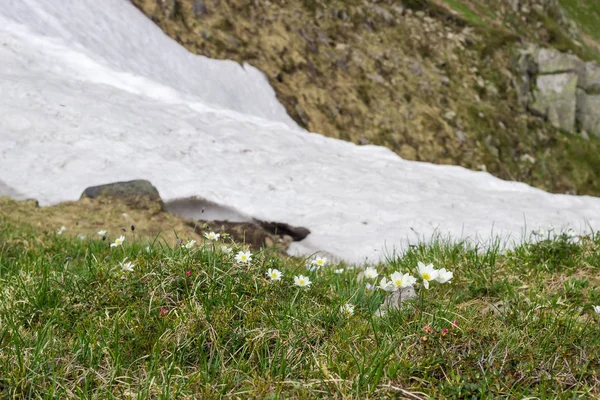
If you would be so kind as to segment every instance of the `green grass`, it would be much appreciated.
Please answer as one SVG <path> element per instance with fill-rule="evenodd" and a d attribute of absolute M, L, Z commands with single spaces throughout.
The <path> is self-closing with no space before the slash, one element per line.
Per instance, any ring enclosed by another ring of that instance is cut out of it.
<path fill-rule="evenodd" d="M 582 29 L 589 34 L 596 40 L 600 40 L 600 7 L 595 0 L 559 0 L 559 2 L 571 18 L 575 21 L 580 29 Z"/>
<path fill-rule="evenodd" d="M 450 6 L 454 10 L 458 12 L 464 16 L 467 20 L 476 26 L 487 26 L 489 25 L 476 13 L 472 9 L 466 5 L 456 0 L 444 0 L 444 2 Z"/>
<path fill-rule="evenodd" d="M 359 270 L 347 265 L 328 266 L 316 272 L 307 272 L 305 259 L 284 259 L 267 250 L 254 254 L 250 264 L 237 264 L 232 257 L 239 246 L 229 255 L 221 250 L 222 243 L 189 249 L 164 247 L 158 239 L 151 248 L 128 233 L 124 247 L 110 248 L 105 240 L 76 240 L 47 232 L 10 224 L 0 218 L 0 398 L 66 399 L 71 398 L 100 399 L 253 398 L 515 398 L 586 398 L 600 395 L 600 318 L 590 306 L 600 303 L 600 237 L 587 236 L 574 243 L 565 237 L 525 244 L 505 253 L 493 247 L 485 251 L 463 244 L 437 240 L 428 245 L 419 245 L 376 266 L 381 276 L 399 270 L 415 274 L 418 260 L 454 271 L 453 283 L 433 284 L 429 292 L 416 288 L 423 296 L 403 309 L 378 318 L 373 315 L 385 297 L 381 290 L 371 291 L 356 280 Z M 309 288 L 294 287 L 293 275 L 308 274 L 313 282 Z M 270 282 L 265 275 L 268 268 L 277 268 L 285 273 L 281 282 Z M 348 302 L 355 305 L 354 316 L 341 315 L 340 306 Z M 135 263 L 134 272 L 124 272 L 118 263 L 125 258 Z M 335 268 L 346 268 L 342 274 L 333 273 Z"/>

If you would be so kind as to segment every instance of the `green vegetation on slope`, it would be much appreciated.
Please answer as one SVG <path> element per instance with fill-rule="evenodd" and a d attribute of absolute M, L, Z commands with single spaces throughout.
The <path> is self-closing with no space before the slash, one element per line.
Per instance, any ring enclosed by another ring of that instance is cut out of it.
<path fill-rule="evenodd" d="M 414 399 L 507 397 L 574 398 L 600 396 L 600 318 L 591 307 L 600 303 L 600 237 L 582 237 L 577 244 L 566 236 L 523 245 L 504 253 L 493 248 L 486 251 L 441 241 L 413 247 L 403 256 L 391 256 L 387 263 L 375 266 L 381 277 L 398 270 L 416 275 L 419 260 L 454 272 L 452 283 L 433 283 L 427 292 L 417 284 L 418 298 L 404 308 L 376 318 L 375 313 L 385 294 L 357 280 L 359 270 L 347 265 L 327 266 L 311 273 L 305 268 L 307 260 L 282 258 L 267 250 L 253 254 L 251 263 L 236 263 L 234 255 L 242 246 L 229 243 L 232 253 L 223 252 L 221 242 L 193 248 L 170 248 L 157 240 L 148 252 L 146 243 L 128 233 L 124 246 L 109 247 L 103 240 L 75 240 L 51 231 L 41 232 L 22 225 L 11 225 L 4 218 L 0 219 L 0 396 L 4 398 L 163 398 L 407 398 Z M 309 275 L 312 285 L 302 288 L 294 286 L 294 275 Z M 270 267 L 283 271 L 282 281 L 270 281 L 265 274 Z M 354 304 L 353 316 L 339 310 L 344 304 Z M 126 259 L 133 263 L 133 271 L 126 271 L 119 264 Z"/>
<path fill-rule="evenodd" d="M 582 40 L 585 45 L 593 51 L 597 55 L 596 59 L 600 61 L 600 7 L 596 0 L 558 0 L 571 19 L 581 31 Z"/>

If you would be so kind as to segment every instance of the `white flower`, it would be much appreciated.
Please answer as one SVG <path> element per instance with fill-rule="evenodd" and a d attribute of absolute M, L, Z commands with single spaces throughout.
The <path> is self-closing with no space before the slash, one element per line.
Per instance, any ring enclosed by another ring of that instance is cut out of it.
<path fill-rule="evenodd" d="M 391 274 L 390 278 L 390 282 L 393 286 L 395 289 L 404 288 L 411 286 L 416 282 L 416 278 L 407 273 L 403 274 L 400 272 L 395 272 Z"/>
<path fill-rule="evenodd" d="M 310 272 L 313 272 L 318 270 L 322 267 L 326 265 L 327 261 L 327 258 L 321 257 L 317 257 L 311 261 L 306 267 Z"/>
<path fill-rule="evenodd" d="M 115 240 L 116 241 L 109 246 L 111 247 L 116 247 L 122 245 L 125 240 L 125 237 L 123 236 L 121 236 Z"/>
<path fill-rule="evenodd" d="M 244 263 L 252 261 L 251 255 L 252 255 L 250 251 L 245 251 L 247 252 L 239 251 L 234 259 L 238 262 Z"/>
<path fill-rule="evenodd" d="M 103 237 L 104 236 L 106 236 L 107 232 L 107 230 L 101 230 L 97 232 L 97 236 L 98 235 Z"/>
<path fill-rule="evenodd" d="M 342 269 L 338 269 L 334 270 L 334 273 L 337 274 L 342 274 L 344 272 L 344 268 L 340 268 Z"/>
<path fill-rule="evenodd" d="M 427 289 L 429 289 L 429 281 L 434 280 L 438 277 L 438 271 L 434 269 L 433 265 L 431 264 L 425 265 L 421 262 L 418 262 L 418 271 L 423 281 L 423 286 Z"/>
<path fill-rule="evenodd" d="M 231 247 L 226 246 L 222 246 L 221 249 L 222 253 L 225 254 L 229 254 L 233 251 Z"/>
<path fill-rule="evenodd" d="M 371 290 L 370 291 L 375 289 L 375 286 L 374 285 L 370 283 L 366 283 L 365 289 L 366 288 L 367 290 Z"/>
<path fill-rule="evenodd" d="M 306 266 L 306 267 L 309 272 L 313 272 L 318 270 L 320 267 L 318 265 L 311 263 Z"/>
<path fill-rule="evenodd" d="M 196 242 L 196 240 L 190 240 L 183 246 L 187 249 L 192 249 Z"/>
<path fill-rule="evenodd" d="M 355 306 L 349 303 L 346 303 L 340 307 L 340 312 L 345 315 L 350 316 L 354 314 L 354 310 Z"/>
<path fill-rule="evenodd" d="M 600 305 L 595 305 L 597 306 L 593 306 L 594 311 L 598 314 L 600 314 Z"/>
<path fill-rule="evenodd" d="M 204 237 L 212 241 L 216 241 L 220 238 L 220 234 L 214 232 L 210 232 L 208 233 L 204 233 Z"/>
<path fill-rule="evenodd" d="M 378 274 L 377 270 L 375 268 L 371 267 L 367 267 L 364 271 L 364 274 L 365 278 L 369 279 L 373 279 L 377 278 Z"/>
<path fill-rule="evenodd" d="M 145 250 L 146 250 L 147 253 L 151 253 L 152 252 L 152 248 L 148 245 Z"/>
<path fill-rule="evenodd" d="M 276 269 L 268 269 L 267 274 L 272 281 L 280 281 L 282 276 L 283 276 L 282 272 Z"/>
<path fill-rule="evenodd" d="M 84 235 L 80 234 L 77 236 L 78 240 L 82 241 L 85 240 L 86 237 Z"/>
<path fill-rule="evenodd" d="M 380 282 L 379 284 L 379 288 L 385 291 L 390 292 L 395 291 L 396 289 L 393 283 L 389 281 L 388 282 L 386 277 L 383 277 Z"/>
<path fill-rule="evenodd" d="M 536 236 L 543 237 L 547 236 L 548 233 L 544 228 L 540 227 L 538 228 L 533 230 L 532 233 L 532 234 Z"/>
<path fill-rule="evenodd" d="M 68 229 L 64 226 L 63 226 L 57 230 L 57 235 L 62 235 L 63 232 L 67 230 Z"/>
<path fill-rule="evenodd" d="M 567 238 L 572 239 L 576 238 L 578 236 L 575 230 L 571 229 L 568 229 L 565 233 L 565 236 L 566 234 Z"/>
<path fill-rule="evenodd" d="M 435 280 L 440 283 L 443 283 L 450 282 L 453 277 L 453 273 L 452 271 L 448 271 L 444 268 L 443 268 L 439 270 L 438 271 L 438 275 L 436 279 Z"/>
<path fill-rule="evenodd" d="M 294 282 L 296 286 L 302 287 L 306 287 L 310 286 L 311 282 L 309 278 L 302 275 L 300 275 L 294 277 Z"/>
<path fill-rule="evenodd" d="M 546 228 L 539 226 L 536 230 L 535 228 L 532 232 L 533 235 L 546 238 L 549 236 L 550 232 L 554 231 L 554 227 L 551 225 L 550 225 Z"/>
<path fill-rule="evenodd" d="M 318 266 L 316 267 L 321 267 L 325 266 L 327 262 L 327 258 L 323 257 L 317 257 L 313 260 L 312 260 L 311 264 Z"/>
<path fill-rule="evenodd" d="M 123 271 L 129 272 L 133 272 L 133 270 L 134 264 L 131 262 L 121 262 L 120 264 Z"/>

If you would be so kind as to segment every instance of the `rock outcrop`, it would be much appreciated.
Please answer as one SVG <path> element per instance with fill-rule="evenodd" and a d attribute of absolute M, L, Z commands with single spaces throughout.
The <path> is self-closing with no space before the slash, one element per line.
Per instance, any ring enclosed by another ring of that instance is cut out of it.
<path fill-rule="evenodd" d="M 158 205 L 159 211 L 164 211 L 164 205 L 157 189 L 148 180 L 134 180 L 130 181 L 118 182 L 113 183 L 89 187 L 85 189 L 80 198 L 90 198 L 92 199 L 102 197 L 116 198 L 121 200 L 132 207 L 143 208 L 149 208 L 149 205 L 154 204 Z"/>
<path fill-rule="evenodd" d="M 519 92 L 521 100 L 533 114 L 546 118 L 556 127 L 566 131 L 574 133 L 579 132 L 583 135 L 591 134 L 600 137 L 600 66 L 592 62 L 585 62 L 574 55 L 560 52 L 556 50 L 531 46 L 521 52 L 517 65 L 521 76 Z"/>

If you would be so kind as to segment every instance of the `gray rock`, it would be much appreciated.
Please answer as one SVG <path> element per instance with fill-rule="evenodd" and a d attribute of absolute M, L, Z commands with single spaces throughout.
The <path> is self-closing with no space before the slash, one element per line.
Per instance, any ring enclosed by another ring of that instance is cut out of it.
<path fill-rule="evenodd" d="M 586 62 L 584 68 L 582 68 L 579 77 L 578 86 L 584 90 L 589 93 L 596 94 L 600 94 L 600 67 L 598 64 L 591 62 Z"/>
<path fill-rule="evenodd" d="M 583 67 L 583 62 L 576 56 L 571 54 L 563 53 L 553 49 L 540 49 L 537 55 L 538 70 L 540 74 L 552 74 L 564 72 L 575 72 L 581 70 Z"/>
<path fill-rule="evenodd" d="M 577 101 L 578 105 L 577 110 L 577 119 L 582 131 L 589 133 L 600 138 L 600 94 L 592 95 L 588 94 L 580 89 L 577 92 Z"/>
<path fill-rule="evenodd" d="M 395 291 L 388 294 L 383 303 L 377 311 L 376 314 L 378 316 L 383 316 L 388 312 L 393 310 L 397 310 L 404 306 L 406 301 L 416 298 L 416 293 L 413 287 L 409 286 Z"/>
<path fill-rule="evenodd" d="M 484 140 L 484 144 L 488 150 L 494 157 L 498 158 L 500 153 L 499 154 L 499 149 L 494 145 L 495 141 L 493 137 L 494 136 L 488 135 Z"/>
<path fill-rule="evenodd" d="M 443 115 L 445 119 L 450 121 L 454 119 L 456 116 L 456 112 L 455 112 L 451 110 L 449 111 L 448 111 Z"/>
<path fill-rule="evenodd" d="M 194 0 L 192 10 L 195 16 L 200 17 L 202 17 L 208 14 L 208 11 L 204 0 Z"/>
<path fill-rule="evenodd" d="M 534 93 L 535 100 L 530 106 L 533 111 L 545 117 L 556 127 L 571 132 L 575 132 L 575 123 L 577 100 L 577 85 L 578 75 L 574 73 L 563 73 L 565 74 L 543 75 L 537 76 L 537 87 Z"/>
<path fill-rule="evenodd" d="M 139 200 L 143 200 L 153 202 L 160 204 L 161 211 L 164 207 L 162 200 L 157 189 L 147 180 L 133 180 L 131 181 L 119 182 L 89 187 L 85 189 L 80 198 L 89 198 L 110 197 L 120 199 L 125 201 L 128 203 L 137 205 Z"/>
<path fill-rule="evenodd" d="M 466 136 L 465 132 L 461 130 L 457 130 L 455 133 L 456 133 L 457 138 L 460 143 L 464 143 L 466 140 Z"/>
<path fill-rule="evenodd" d="M 529 48 L 520 52 L 520 53 L 516 60 L 515 66 L 518 73 L 518 77 L 514 78 L 514 85 L 516 89 L 519 102 L 524 106 L 527 107 L 532 100 L 532 95 L 530 89 L 537 75 L 537 63 L 533 48 Z"/>

